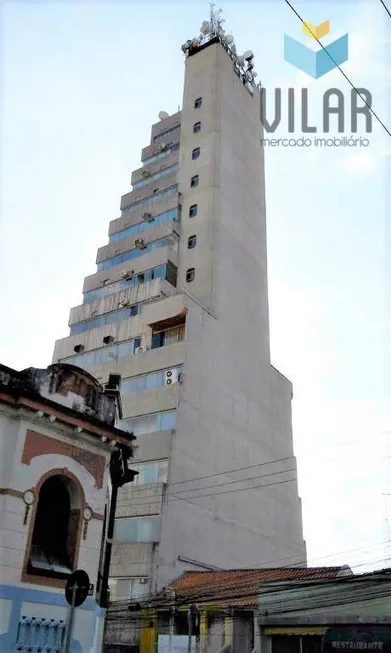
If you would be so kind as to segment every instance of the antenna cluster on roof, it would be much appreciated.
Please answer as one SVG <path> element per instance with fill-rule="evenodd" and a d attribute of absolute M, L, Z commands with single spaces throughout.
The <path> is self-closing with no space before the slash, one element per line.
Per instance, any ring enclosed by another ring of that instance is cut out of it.
<path fill-rule="evenodd" d="M 221 43 L 233 61 L 234 71 L 241 79 L 246 88 L 252 93 L 254 88 L 259 89 L 261 85 L 255 83 L 255 78 L 257 74 L 254 70 L 254 63 L 253 65 L 254 53 L 250 50 L 246 50 L 242 55 L 238 55 L 232 34 L 227 34 L 223 28 L 224 19 L 221 17 L 222 9 L 215 10 L 215 6 L 212 2 L 210 5 L 210 16 L 209 21 L 203 21 L 200 30 L 200 37 L 188 41 L 182 45 L 182 50 L 186 56 L 193 54 L 201 47 L 212 41 Z"/>

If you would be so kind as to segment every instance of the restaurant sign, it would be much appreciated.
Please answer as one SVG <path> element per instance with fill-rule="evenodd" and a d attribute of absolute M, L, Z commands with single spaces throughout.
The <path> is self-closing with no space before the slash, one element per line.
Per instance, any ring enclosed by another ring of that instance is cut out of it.
<path fill-rule="evenodd" d="M 349 651 L 359 653 L 373 652 L 386 653 L 391 653 L 391 627 L 363 627 L 355 627 L 350 627 L 332 628 L 328 629 L 324 635 L 322 643 L 322 653 L 337 653 L 340 651 Z"/>

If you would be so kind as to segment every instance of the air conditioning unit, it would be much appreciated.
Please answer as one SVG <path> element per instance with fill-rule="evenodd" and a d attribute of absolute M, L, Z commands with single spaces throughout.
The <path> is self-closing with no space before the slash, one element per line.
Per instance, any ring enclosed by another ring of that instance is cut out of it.
<path fill-rule="evenodd" d="M 167 148 L 167 143 L 165 142 L 161 142 L 159 147 L 160 151 L 165 151 Z"/>
<path fill-rule="evenodd" d="M 146 243 L 145 239 L 141 238 L 139 238 L 135 240 L 135 246 L 140 249 L 142 249 L 146 248 Z"/>
<path fill-rule="evenodd" d="M 142 174 L 142 177 L 147 178 L 151 176 L 151 172 L 148 170 L 143 170 L 141 174 Z"/>
<path fill-rule="evenodd" d="M 129 301 L 125 300 L 118 302 L 118 308 L 123 308 L 129 305 Z"/>
<path fill-rule="evenodd" d="M 142 346 L 141 346 L 136 349 L 136 353 L 142 353 L 146 351 L 146 348 Z"/>
<path fill-rule="evenodd" d="M 171 385 L 177 383 L 178 383 L 178 378 L 179 374 L 177 369 L 170 369 L 165 371 L 164 377 L 164 381 L 165 385 Z"/>
<path fill-rule="evenodd" d="M 108 335 L 103 338 L 103 343 L 106 344 L 110 344 L 114 343 L 115 338 L 111 335 Z"/>
<path fill-rule="evenodd" d="M 148 578 L 140 578 L 140 584 L 148 584 L 149 580 Z"/>
<path fill-rule="evenodd" d="M 149 222 L 150 222 L 154 221 L 154 217 L 152 213 L 146 212 L 142 215 L 143 220 Z"/>
<path fill-rule="evenodd" d="M 123 270 L 121 273 L 121 278 L 126 279 L 131 279 L 133 276 L 134 272 L 133 270 L 131 271 L 127 270 Z"/>

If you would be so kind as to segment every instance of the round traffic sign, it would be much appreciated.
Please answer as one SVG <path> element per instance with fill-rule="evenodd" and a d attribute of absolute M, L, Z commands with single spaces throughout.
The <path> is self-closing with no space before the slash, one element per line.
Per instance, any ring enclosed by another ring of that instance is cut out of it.
<path fill-rule="evenodd" d="M 69 605 L 76 607 L 79 607 L 84 602 L 88 595 L 89 591 L 90 583 L 88 575 L 84 570 L 76 570 L 71 574 L 67 580 L 65 590 L 65 597 Z"/>

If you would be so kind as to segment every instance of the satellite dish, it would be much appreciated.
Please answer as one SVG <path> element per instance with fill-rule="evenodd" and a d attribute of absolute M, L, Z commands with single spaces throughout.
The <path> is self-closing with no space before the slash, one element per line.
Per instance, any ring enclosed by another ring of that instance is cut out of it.
<path fill-rule="evenodd" d="M 246 61 L 249 61 L 253 59 L 254 57 L 254 55 L 252 51 L 250 50 L 248 50 L 244 52 L 243 57 Z"/>
<path fill-rule="evenodd" d="M 202 26 L 201 24 L 200 32 L 205 35 L 210 33 L 211 31 L 211 26 L 209 22 L 207 21 L 203 21 Z"/>
<path fill-rule="evenodd" d="M 244 57 L 243 55 L 239 55 L 237 58 L 237 63 L 241 66 L 245 65 L 244 64 Z"/>
<path fill-rule="evenodd" d="M 163 120 L 169 117 L 169 114 L 165 111 L 160 111 L 158 115 L 159 119 L 162 120 Z"/>
<path fill-rule="evenodd" d="M 227 34 L 225 38 L 225 39 L 228 44 L 232 44 L 234 40 L 234 38 L 232 34 Z"/>

